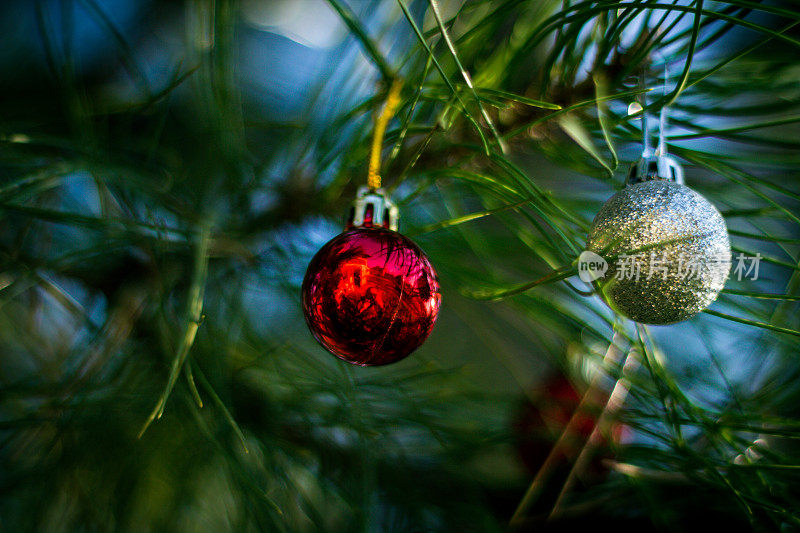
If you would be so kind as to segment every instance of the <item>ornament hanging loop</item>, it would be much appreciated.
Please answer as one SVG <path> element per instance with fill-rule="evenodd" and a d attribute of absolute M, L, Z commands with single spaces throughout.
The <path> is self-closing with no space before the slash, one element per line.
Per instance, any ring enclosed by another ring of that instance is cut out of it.
<path fill-rule="evenodd" d="M 665 134 L 668 117 L 668 106 L 664 105 L 660 110 L 658 141 L 655 151 L 651 149 L 649 139 L 650 135 L 646 111 L 643 112 L 642 119 L 643 147 L 642 158 L 632 166 L 626 179 L 625 185 L 628 186 L 647 181 L 658 180 L 671 181 L 683 185 L 684 181 L 683 170 L 676 160 L 667 154 L 666 133 Z M 668 78 L 668 71 L 666 61 L 664 67 L 664 79 L 663 90 L 665 97 L 667 92 L 666 86 Z M 646 110 L 646 97 L 643 96 L 644 106 Z"/>
<path fill-rule="evenodd" d="M 371 147 L 367 181 L 368 187 L 373 190 L 378 190 L 381 186 L 381 178 L 380 174 L 381 160 L 381 152 L 385 131 L 388 123 L 394 115 L 401 101 L 400 95 L 403 84 L 401 77 L 395 77 L 390 87 L 384 107 L 376 121 L 373 139 Z"/>
<path fill-rule="evenodd" d="M 367 185 L 359 187 L 356 198 L 351 208 L 346 227 L 348 230 L 361 227 L 370 228 L 374 227 L 390 229 L 397 232 L 399 215 L 398 209 L 381 186 L 380 170 L 381 166 L 381 153 L 385 131 L 389 122 L 394 115 L 401 101 L 400 96 L 403 83 L 401 77 L 395 77 L 389 89 L 385 104 L 375 122 L 375 127 L 371 146 L 367 180 Z"/>
<path fill-rule="evenodd" d="M 660 110 L 658 147 L 655 155 L 660 156 L 658 155 L 666 156 L 667 152 L 665 132 L 668 115 L 668 110 L 669 104 L 665 103 Z M 667 81 L 669 77 L 668 68 L 668 64 L 664 60 L 664 78 L 662 88 L 663 96 L 666 100 L 667 94 Z"/>

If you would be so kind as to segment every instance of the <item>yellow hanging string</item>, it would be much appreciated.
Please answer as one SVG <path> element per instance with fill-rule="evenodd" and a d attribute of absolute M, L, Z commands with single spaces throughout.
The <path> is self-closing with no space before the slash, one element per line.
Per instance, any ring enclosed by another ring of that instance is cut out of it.
<path fill-rule="evenodd" d="M 367 183 L 368 187 L 374 190 L 381 187 L 381 177 L 379 173 L 381 164 L 381 153 L 384 134 L 388 123 L 394 115 L 401 101 L 400 94 L 403 83 L 401 78 L 397 77 L 393 80 L 383 109 L 376 121 L 374 135 L 371 147 Z"/>

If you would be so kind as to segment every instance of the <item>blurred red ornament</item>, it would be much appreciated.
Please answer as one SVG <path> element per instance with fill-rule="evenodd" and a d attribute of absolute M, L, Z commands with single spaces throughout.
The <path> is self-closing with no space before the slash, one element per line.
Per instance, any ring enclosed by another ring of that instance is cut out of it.
<path fill-rule="evenodd" d="M 426 256 L 410 239 L 385 227 L 374 227 L 373 223 L 389 227 L 397 223 L 389 218 L 389 208 L 367 202 L 367 209 L 358 212 L 362 194 L 356 204 L 355 224 L 352 217 L 349 226 L 354 227 L 331 240 L 314 256 L 307 270 L 302 287 L 302 303 L 306 321 L 313 335 L 322 346 L 341 359 L 356 365 L 373 366 L 389 364 L 407 357 L 427 339 L 436 321 L 441 300 L 436 273 Z"/>
<path fill-rule="evenodd" d="M 555 452 L 561 461 L 565 460 L 570 464 L 575 461 L 597 425 L 597 418 L 605 402 L 603 393 L 597 390 L 591 392 L 581 405 L 582 396 L 565 376 L 559 374 L 551 378 L 533 393 L 534 401 L 526 399 L 525 403 L 514 422 L 514 429 L 518 436 L 517 446 L 520 458 L 529 472 L 536 473 L 551 452 Z M 603 438 L 591 464 L 591 470 L 596 473 L 605 470 L 600 464 L 600 460 L 610 455 L 608 442 Z M 626 426 L 615 422 L 610 427 L 611 438 L 615 443 L 619 443 L 627 438 L 630 431 Z M 565 431 L 559 448 L 554 451 L 554 446 Z"/>

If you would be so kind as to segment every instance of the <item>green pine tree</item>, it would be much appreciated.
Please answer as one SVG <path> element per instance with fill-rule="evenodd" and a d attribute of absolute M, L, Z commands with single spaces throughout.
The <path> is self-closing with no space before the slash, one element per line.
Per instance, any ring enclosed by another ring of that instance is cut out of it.
<path fill-rule="evenodd" d="M 185 1 L 17 0 L 0 5 L 0 217 L 0 529 L 11 531 L 501 531 L 609 524 L 630 528 L 693 530 L 712 521 L 717 527 L 792 530 L 800 526 L 800 410 L 800 290 L 800 157 L 800 10 L 796 2 L 772 0 L 469 0 Z M 642 115 L 653 118 L 669 104 L 668 148 L 685 169 L 687 185 L 707 197 L 726 217 L 734 259 L 760 257 L 758 278 L 732 275 L 717 301 L 694 319 L 664 328 L 639 325 L 612 311 L 577 275 L 576 265 L 595 212 L 617 191 L 642 151 Z M 396 79 L 403 79 L 400 106 L 383 139 L 381 176 L 401 210 L 401 230 L 425 250 L 438 271 L 444 300 L 438 323 L 428 342 L 408 359 L 387 367 L 359 368 L 341 362 L 316 345 L 303 322 L 299 287 L 312 254 L 338 231 L 358 187 L 365 184 L 374 121 Z M 299 25 L 342 37 L 321 52 L 275 34 L 293 8 Z M 578 430 L 555 445 L 570 415 L 553 385 L 586 399 Z"/>

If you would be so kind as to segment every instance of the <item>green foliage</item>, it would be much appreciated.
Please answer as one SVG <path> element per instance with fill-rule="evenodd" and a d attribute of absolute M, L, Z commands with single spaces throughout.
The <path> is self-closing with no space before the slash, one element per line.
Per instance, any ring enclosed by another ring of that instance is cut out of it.
<path fill-rule="evenodd" d="M 4 59 L 0 124 L 0 527 L 16 530 L 504 530 L 514 515 L 520 528 L 582 524 L 583 519 L 671 529 L 714 517 L 730 527 L 798 527 L 800 323 L 798 316 L 800 72 L 797 67 L 800 13 L 795 3 L 775 1 L 521 0 L 329 2 L 349 33 L 339 52 L 360 49 L 370 68 L 342 60 L 345 77 L 371 75 L 368 94 L 348 95 L 320 74 L 302 118 L 281 122 L 255 97 L 242 68 L 245 1 L 147 2 L 139 36 L 126 34 L 98 0 L 37 2 L 30 20 L 42 60 Z M 650 115 L 671 104 L 670 151 L 683 162 L 689 184 L 718 206 L 729 226 L 734 253 L 763 256 L 759 281 L 731 278 L 719 299 L 707 312 L 681 325 L 650 329 L 614 315 L 574 274 L 593 214 L 621 184 L 624 171 L 641 153 L 642 113 L 627 113 L 636 98 Z M 356 189 L 366 178 L 370 126 L 395 75 L 405 80 L 401 109 L 387 131 L 383 178 L 403 210 L 403 230 L 426 250 L 442 279 L 444 307 L 434 335 L 414 356 L 390 368 L 350 368 L 321 350 L 307 332 L 300 313 L 299 286 L 306 263 L 338 224 Z M 540 499 L 524 498 L 534 476 L 517 459 L 516 409 L 548 374 L 562 371 L 584 392 L 587 368 L 598 368 L 605 388 L 629 389 L 622 408 L 603 413 L 601 430 L 624 423 L 635 436 L 630 446 L 612 440 L 611 474 L 562 492 L 564 479 L 549 479 Z M 102 62 L 86 68 L 74 49 L 75 17 L 86 17 L 103 35 Z M 145 51 L 158 31 L 182 43 L 170 52 L 167 81 L 154 84 Z"/>

